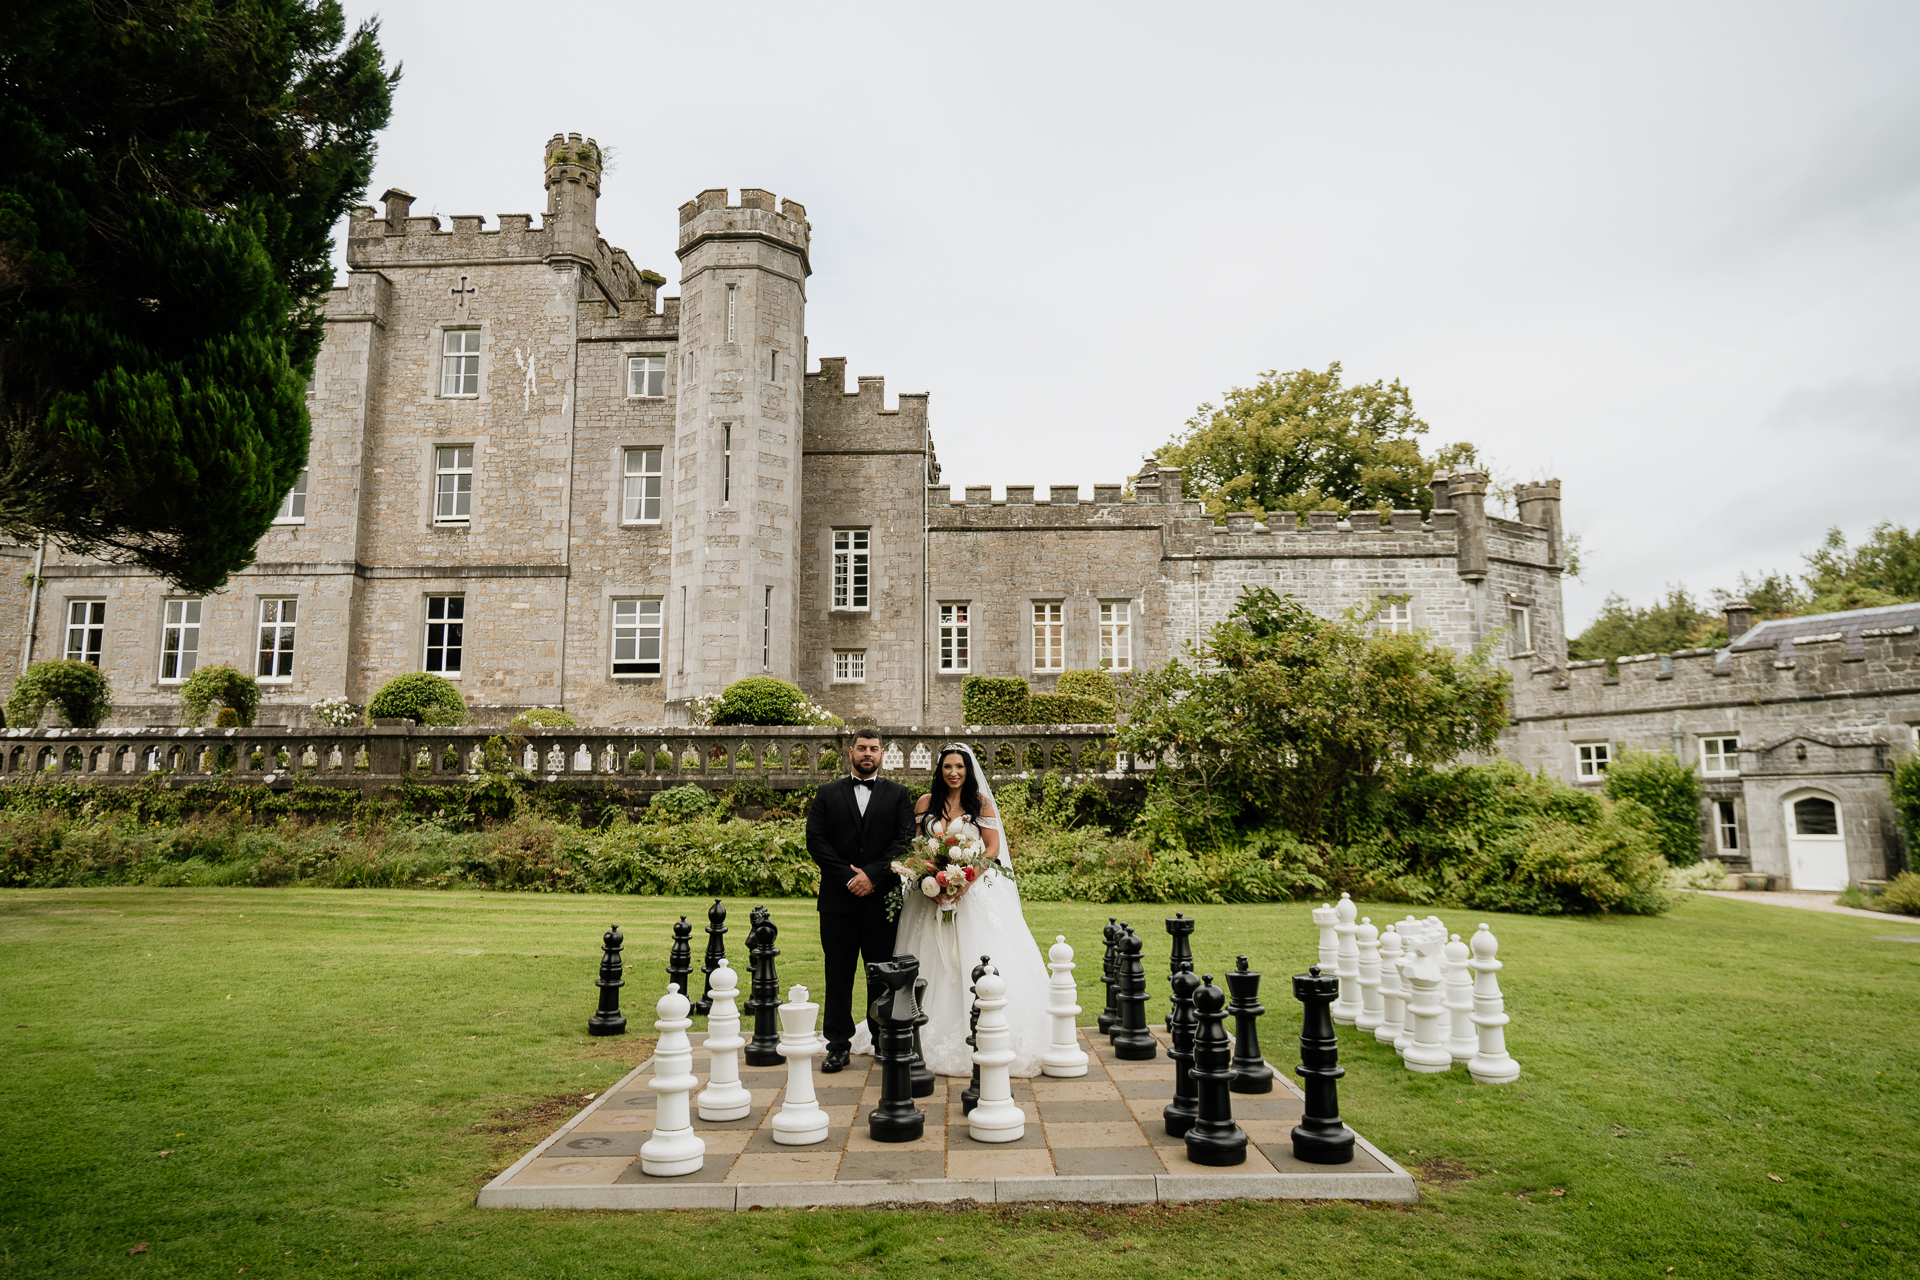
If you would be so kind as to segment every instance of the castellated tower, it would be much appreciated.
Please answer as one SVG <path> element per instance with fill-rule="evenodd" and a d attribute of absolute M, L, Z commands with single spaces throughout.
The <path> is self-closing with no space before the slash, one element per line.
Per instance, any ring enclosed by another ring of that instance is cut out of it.
<path fill-rule="evenodd" d="M 682 268 L 676 437 L 670 486 L 673 530 L 668 629 L 679 637 L 666 677 L 669 702 L 717 692 L 742 675 L 768 674 L 794 681 L 798 662 L 795 593 L 798 583 L 805 280 L 809 274 L 809 226 L 802 205 L 757 189 L 743 189 L 736 207 L 719 188 L 681 206 L 678 255 Z"/>

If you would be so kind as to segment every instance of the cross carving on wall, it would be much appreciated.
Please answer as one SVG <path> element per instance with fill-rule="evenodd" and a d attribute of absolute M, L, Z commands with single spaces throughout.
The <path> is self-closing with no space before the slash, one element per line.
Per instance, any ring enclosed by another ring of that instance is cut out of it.
<path fill-rule="evenodd" d="M 456 313 L 463 313 L 466 309 L 469 299 L 477 293 L 477 289 L 470 284 L 470 277 L 466 274 L 462 273 L 459 277 L 457 285 L 450 287 L 450 293 L 453 297 Z"/>

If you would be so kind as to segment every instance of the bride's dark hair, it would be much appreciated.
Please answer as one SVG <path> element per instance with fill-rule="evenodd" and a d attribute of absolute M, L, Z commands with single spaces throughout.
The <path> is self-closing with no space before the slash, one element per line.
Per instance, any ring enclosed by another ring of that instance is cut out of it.
<path fill-rule="evenodd" d="M 936 819 L 944 815 L 948 790 L 943 774 L 946 759 L 951 756 L 959 757 L 966 772 L 960 788 L 960 809 L 966 816 L 977 824 L 981 816 L 979 787 L 971 757 L 965 751 L 949 748 L 942 751 L 934 767 L 930 794 L 929 815 Z"/>

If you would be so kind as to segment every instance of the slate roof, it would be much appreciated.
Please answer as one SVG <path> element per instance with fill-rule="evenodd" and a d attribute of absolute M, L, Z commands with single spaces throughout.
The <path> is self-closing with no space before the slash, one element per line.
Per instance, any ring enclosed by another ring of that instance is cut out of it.
<path fill-rule="evenodd" d="M 1767 621 L 1758 624 L 1729 645 L 1729 651 L 1748 651 L 1775 647 L 1790 655 L 1795 641 L 1806 637 L 1843 634 L 1848 652 L 1861 649 L 1861 631 L 1920 625 L 1920 602 Z"/>

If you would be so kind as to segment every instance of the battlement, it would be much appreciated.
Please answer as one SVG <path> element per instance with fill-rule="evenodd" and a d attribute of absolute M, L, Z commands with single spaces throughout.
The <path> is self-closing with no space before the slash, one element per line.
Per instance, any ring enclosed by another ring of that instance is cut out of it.
<path fill-rule="evenodd" d="M 710 188 L 681 206 L 678 255 L 684 260 L 701 245 L 716 240 L 758 240 L 799 253 L 803 274 L 810 274 L 809 254 L 810 228 L 803 205 L 793 199 L 777 200 L 772 192 L 754 188 L 742 188 L 738 204 L 728 204 L 728 190 Z"/>

